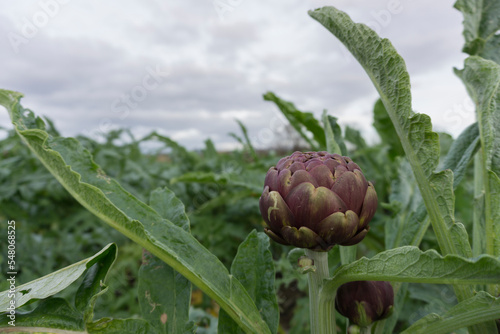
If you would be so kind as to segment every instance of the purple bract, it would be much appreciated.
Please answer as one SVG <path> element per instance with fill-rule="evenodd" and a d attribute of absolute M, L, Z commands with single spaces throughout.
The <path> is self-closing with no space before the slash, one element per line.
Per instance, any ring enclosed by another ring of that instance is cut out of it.
<path fill-rule="evenodd" d="M 394 302 L 394 294 L 392 286 L 389 282 L 381 281 L 355 281 L 341 285 L 337 292 L 335 306 L 338 312 L 349 319 L 353 323 L 363 327 L 367 326 L 376 321 L 389 317 L 392 313 Z"/>
<path fill-rule="evenodd" d="M 326 152 L 294 152 L 292 155 L 281 159 L 276 166 L 269 169 L 265 179 L 264 190 L 260 199 L 259 204 L 261 213 L 268 227 L 265 231 L 267 235 L 277 242 L 288 245 L 320 251 L 327 251 L 337 244 L 344 245 L 353 245 L 361 241 L 365 236 L 369 228 L 368 224 L 377 209 L 377 196 L 373 185 L 366 180 L 359 166 L 349 158 Z"/>

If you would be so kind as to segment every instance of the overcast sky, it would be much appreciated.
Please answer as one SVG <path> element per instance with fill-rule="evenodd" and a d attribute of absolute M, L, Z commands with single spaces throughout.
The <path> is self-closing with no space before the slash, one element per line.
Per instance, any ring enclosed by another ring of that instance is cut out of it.
<path fill-rule="evenodd" d="M 81 133 L 96 136 L 99 131 L 128 126 L 139 138 L 155 129 L 189 148 L 200 148 L 209 136 L 220 149 L 231 149 L 236 143 L 228 132 L 239 132 L 236 117 L 246 125 L 256 146 L 263 147 L 272 144 L 272 132 L 283 124 L 273 103 L 263 101 L 262 94 L 269 91 L 294 102 L 299 109 L 312 111 L 319 116 L 324 108 L 340 119 L 341 124 L 358 128 L 368 139 L 375 139 L 371 110 L 377 94 L 366 74 L 337 39 L 307 14 L 308 10 L 330 4 L 346 12 L 356 21 L 368 24 L 382 36 L 389 38 L 405 60 L 411 77 L 414 110 L 430 114 L 436 131 L 445 130 L 455 136 L 474 120 L 474 114 L 462 84 L 452 71 L 453 67 L 463 68 L 461 13 L 451 7 L 455 1 L 443 0 L 346 0 L 318 1 L 291 0 L 278 2 L 241 0 L 173 1 L 164 0 L 132 1 L 63 0 L 13 1 L 0 0 L 3 10 L 0 14 L 0 87 L 24 93 L 23 105 L 52 119 L 65 137 Z M 0 126 L 11 127 L 7 114 L 2 108 L 0 112 Z"/>

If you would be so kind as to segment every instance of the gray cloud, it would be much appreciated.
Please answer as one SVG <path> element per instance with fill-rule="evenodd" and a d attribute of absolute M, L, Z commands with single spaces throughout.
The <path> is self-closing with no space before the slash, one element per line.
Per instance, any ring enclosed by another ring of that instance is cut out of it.
<path fill-rule="evenodd" d="M 0 38 L 0 47 L 3 60 L 0 87 L 20 91 L 26 94 L 24 105 L 52 118 L 65 136 L 93 132 L 111 127 L 128 127 L 140 135 L 157 128 L 191 148 L 202 146 L 204 138 L 211 137 L 221 148 L 235 142 L 226 133 L 240 131 L 233 118 L 240 118 L 248 126 L 251 137 L 258 138 L 262 130 L 270 127 L 270 118 L 276 114 L 276 106 L 262 100 L 262 94 L 269 90 L 296 103 L 298 107 L 320 114 L 324 107 L 341 119 L 341 124 L 350 124 L 366 130 L 371 122 L 371 107 L 377 95 L 366 74 L 334 37 L 306 14 L 307 10 L 327 4 L 335 5 L 351 14 L 355 20 L 365 22 L 376 21 L 376 13 L 387 9 L 388 1 L 358 1 L 356 6 L 350 1 L 292 1 L 278 4 L 243 0 L 221 19 L 211 2 L 199 4 L 157 1 L 139 4 L 131 1 L 102 3 L 93 1 L 84 4 L 71 2 L 44 28 L 15 54 L 6 38 Z M 451 8 L 452 1 L 432 2 L 432 11 L 428 10 L 430 1 L 401 0 L 402 10 L 391 17 L 387 25 L 382 27 L 380 33 L 391 40 L 406 61 L 411 75 L 420 76 L 447 67 L 460 66 L 461 59 L 460 14 Z M 29 17 L 37 10 L 34 6 L 28 14 L 20 8 L 0 20 L 0 37 L 19 30 L 12 15 Z M 164 75 L 157 80 L 151 75 L 158 67 Z M 0 122 L 8 122 L 5 113 L 0 113 Z M 85 17 L 95 13 L 92 22 Z M 444 96 L 432 96 L 442 100 Z"/>

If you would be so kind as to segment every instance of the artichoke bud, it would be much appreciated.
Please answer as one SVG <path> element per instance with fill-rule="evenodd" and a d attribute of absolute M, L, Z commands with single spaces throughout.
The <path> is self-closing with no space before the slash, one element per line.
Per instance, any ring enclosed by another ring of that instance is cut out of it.
<path fill-rule="evenodd" d="M 316 271 L 316 268 L 314 264 L 314 260 L 306 256 L 302 256 L 298 259 L 297 263 L 298 267 L 298 271 L 303 274 Z"/>
<path fill-rule="evenodd" d="M 359 243 L 365 236 L 369 228 L 368 224 L 374 215 L 378 204 L 377 195 L 372 184 L 366 180 L 359 166 L 348 157 L 322 152 L 296 152 L 289 156 L 281 159 L 275 167 L 271 167 L 267 173 L 264 184 L 264 189 L 259 201 L 259 205 L 262 216 L 267 226 L 264 230 L 268 236 L 275 241 L 282 244 L 319 251 L 327 251 L 337 244 L 346 246 Z"/>
<path fill-rule="evenodd" d="M 353 323 L 359 326 L 364 327 L 368 326 L 374 322 L 388 317 L 392 314 L 394 302 L 394 294 L 392 286 L 389 282 L 377 281 L 357 281 L 344 284 L 338 289 L 335 301 L 335 306 L 338 312 L 349 319 Z"/>

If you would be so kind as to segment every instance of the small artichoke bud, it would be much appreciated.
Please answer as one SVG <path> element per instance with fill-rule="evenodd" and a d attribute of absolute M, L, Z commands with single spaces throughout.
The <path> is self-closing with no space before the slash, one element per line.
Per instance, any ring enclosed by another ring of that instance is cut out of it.
<path fill-rule="evenodd" d="M 302 268 L 309 267 L 315 266 L 314 265 L 314 260 L 306 256 L 301 256 L 298 260 L 298 266 Z"/>
<path fill-rule="evenodd" d="M 316 268 L 314 264 L 314 260 L 306 256 L 302 256 L 298 259 L 297 263 L 298 267 L 298 271 L 302 274 L 304 274 L 317 271 L 316 270 Z"/>
<path fill-rule="evenodd" d="M 375 213 L 377 206 L 377 196 L 373 185 L 366 180 L 359 166 L 348 157 L 322 152 L 296 152 L 289 156 L 281 159 L 275 167 L 271 167 L 267 173 L 264 184 L 264 189 L 259 202 L 260 210 L 267 227 L 265 231 L 268 236 L 275 241 L 282 244 L 319 251 L 327 251 L 337 244 L 345 246 L 357 244 L 364 238 L 369 228 L 368 224 Z"/>
<path fill-rule="evenodd" d="M 392 313 L 394 302 L 394 294 L 392 286 L 389 282 L 377 281 L 357 281 L 344 284 L 338 289 L 335 301 L 336 310 L 341 314 L 349 319 L 353 323 L 359 326 L 364 327 L 368 326 L 376 321 L 389 317 Z"/>

